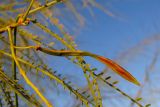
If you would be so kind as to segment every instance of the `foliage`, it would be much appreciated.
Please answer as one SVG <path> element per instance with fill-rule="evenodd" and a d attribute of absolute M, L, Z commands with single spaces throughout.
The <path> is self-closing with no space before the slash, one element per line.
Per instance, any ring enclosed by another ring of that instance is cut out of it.
<path fill-rule="evenodd" d="M 92 53 L 79 50 L 76 48 L 76 44 L 70 35 L 64 30 L 64 25 L 60 23 L 59 19 L 53 16 L 52 8 L 56 5 L 60 5 L 65 4 L 72 12 L 82 25 L 84 24 L 83 17 L 77 12 L 73 2 L 62 0 L 43 1 L 41 2 L 35 0 L 27 1 L 30 4 L 26 10 L 26 1 L 21 2 L 12 0 L 15 1 L 11 4 L 5 5 L 11 1 L 4 2 L 4 4 L 1 4 L 0 23 L 0 35 L 1 43 L 0 58 L 1 56 L 0 62 L 1 66 L 0 71 L 0 83 L 1 93 L 3 96 L 0 100 L 0 105 L 14 106 L 18 107 L 18 105 L 24 101 L 30 106 L 45 106 L 51 107 L 54 105 L 47 98 L 44 93 L 42 87 L 38 86 L 38 84 L 44 84 L 43 80 L 48 79 L 50 84 L 57 83 L 59 84 L 76 97 L 74 98 L 78 100 L 87 107 L 92 106 L 101 107 L 103 106 L 102 101 L 103 100 L 98 82 L 99 79 L 104 83 L 123 95 L 129 99 L 140 107 L 145 107 L 139 103 L 140 98 L 135 99 L 131 97 L 116 87 L 117 81 L 112 83 L 108 80 L 112 78 L 110 76 L 103 78 L 104 71 L 99 74 L 95 73 L 96 69 L 89 66 L 91 65 L 86 62 L 83 56 L 89 56 L 94 58 L 105 64 L 115 72 L 121 76 L 125 79 L 137 85 L 140 85 L 138 81 L 127 71 L 115 62 L 109 59 Z M 77 65 L 83 70 L 84 76 L 87 82 L 88 90 L 83 90 L 79 87 L 69 81 L 59 73 L 51 68 L 48 67 L 45 56 L 47 56 L 47 54 L 57 56 L 64 56 L 68 60 Z M 86 5 L 91 5 L 101 9 L 110 16 L 115 17 L 112 13 L 106 10 L 94 0 L 82 1 L 82 3 Z M 56 49 L 56 40 L 60 42 L 64 47 L 60 49 Z M 55 33 L 52 29 L 52 24 L 58 29 L 60 33 Z M 34 78 L 38 78 L 39 83 L 33 83 Z M 23 101 L 19 100 L 19 96 L 21 97 Z M 32 88 L 27 87 L 26 88 L 26 84 L 31 87 Z M 20 73 L 20 77 L 16 76 Z M 54 84 L 55 88 L 58 86 Z M 41 20 L 47 20 L 42 22 Z M 24 83 L 25 85 L 19 85 Z M 149 107 L 149 104 L 145 106 Z M 15 18 L 17 14 L 16 21 Z M 22 11 L 25 9 L 25 12 Z M 46 23 L 50 22 L 51 24 Z M 14 7 L 15 9 L 11 9 Z"/>

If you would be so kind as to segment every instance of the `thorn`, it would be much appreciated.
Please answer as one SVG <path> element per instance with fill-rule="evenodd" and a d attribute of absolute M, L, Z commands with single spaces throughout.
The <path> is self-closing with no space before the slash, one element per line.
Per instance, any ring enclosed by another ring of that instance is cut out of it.
<path fill-rule="evenodd" d="M 112 84 L 114 85 L 118 83 L 118 81 L 114 81 Z"/>
<path fill-rule="evenodd" d="M 107 80 L 111 78 L 111 76 L 109 76 L 104 79 Z"/>
<path fill-rule="evenodd" d="M 91 71 L 96 71 L 97 69 L 98 68 L 95 68 L 91 69 Z"/>
<path fill-rule="evenodd" d="M 102 72 L 97 75 L 98 76 L 100 76 L 104 74 L 104 72 Z"/>
<path fill-rule="evenodd" d="M 150 107 L 151 105 L 152 104 L 149 104 L 145 105 L 145 107 Z"/>

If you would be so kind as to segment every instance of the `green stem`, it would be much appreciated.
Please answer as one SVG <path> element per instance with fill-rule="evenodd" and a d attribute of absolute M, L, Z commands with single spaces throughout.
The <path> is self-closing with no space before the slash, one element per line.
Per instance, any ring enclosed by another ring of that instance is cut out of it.
<path fill-rule="evenodd" d="M 16 64 L 13 58 L 12 63 L 12 72 L 13 76 L 12 76 L 14 80 L 17 80 L 16 69 Z M 14 46 L 16 46 L 16 42 L 17 36 L 16 38 L 17 32 L 17 27 L 15 27 L 14 30 L 13 43 Z M 15 91 L 15 107 L 18 107 L 18 96 Z M 16 56 L 16 49 L 14 47 L 14 52 Z M 18 17 L 16 20 L 17 23 L 18 19 Z"/>
<path fill-rule="evenodd" d="M 28 8 L 27 9 L 27 10 L 24 15 L 23 18 L 22 22 L 24 22 L 26 20 L 27 16 L 28 15 L 31 8 L 33 4 L 34 0 L 32 0 Z"/>
<path fill-rule="evenodd" d="M 31 10 L 28 12 L 26 14 L 23 18 L 25 18 L 27 14 L 28 15 L 29 15 L 39 11 L 45 8 L 48 8 L 52 6 L 53 4 L 53 6 L 57 4 L 57 3 L 61 3 L 56 1 L 52 1 L 50 2 L 45 4 L 41 6 Z M 3 32 L 7 31 L 7 27 L 2 27 L 4 28 L 0 28 L 0 33 L 4 33 Z M 8 26 L 11 26 L 13 28 L 19 26 L 19 24 L 18 23 L 14 23 Z"/>
<path fill-rule="evenodd" d="M 52 1 L 48 3 L 47 3 L 44 5 L 38 7 L 34 9 L 30 10 L 28 14 L 32 14 L 45 8 L 47 8 L 51 7 L 51 6 L 56 4 L 59 3 L 61 2 L 59 2 L 55 0 L 56 1 Z"/>
<path fill-rule="evenodd" d="M 52 50 L 45 48 L 40 47 L 36 47 L 36 50 L 38 50 L 47 54 L 57 56 L 90 56 L 94 58 L 96 58 L 98 55 L 90 53 L 91 52 L 81 51 L 74 51 L 62 50 L 64 51 L 58 50 Z"/>

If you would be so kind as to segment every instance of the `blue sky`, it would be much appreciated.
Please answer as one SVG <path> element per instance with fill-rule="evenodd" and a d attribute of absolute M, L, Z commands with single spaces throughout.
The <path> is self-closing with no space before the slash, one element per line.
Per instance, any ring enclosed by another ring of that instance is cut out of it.
<path fill-rule="evenodd" d="M 78 45 L 78 49 L 87 51 L 101 55 L 116 61 L 129 71 L 132 74 L 142 83 L 143 82 L 144 72 L 148 67 L 152 61 L 154 57 L 155 53 L 159 46 L 158 39 L 157 40 L 154 39 L 160 32 L 160 8 L 159 3 L 160 5 L 160 0 L 99 0 L 101 1 L 96 0 L 101 4 L 109 11 L 116 15 L 116 17 L 111 17 L 104 13 L 103 11 L 96 8 L 92 8 L 93 13 L 94 11 L 94 16 L 89 15 L 88 10 L 84 8 L 82 9 L 78 9 L 80 13 L 85 19 L 85 26 L 77 26 L 74 24 L 79 22 L 76 20 L 70 15 L 72 14 L 65 11 L 62 11 L 61 15 L 58 16 L 62 22 L 67 23 L 67 28 L 72 35 L 75 36 L 75 40 Z M 83 86 L 87 85 L 82 70 L 78 67 L 70 62 L 60 57 L 50 56 L 48 60 L 50 67 L 53 67 L 53 69 L 58 71 L 62 75 L 69 77 L 68 79 L 79 86 Z M 136 93 L 139 88 L 116 75 L 110 74 L 114 72 L 109 71 L 108 75 L 113 75 L 113 79 L 121 82 L 117 86 L 134 98 Z M 49 93 L 48 98 L 50 99 L 54 98 L 53 104 L 58 104 L 54 106 L 61 107 L 66 107 L 65 105 L 73 102 L 68 102 L 73 100 L 74 96 L 70 96 L 70 94 L 66 92 L 61 94 L 51 95 L 50 93 L 54 93 L 52 89 Z M 124 97 L 120 95 L 121 100 L 115 97 L 113 99 L 105 99 L 103 102 L 106 107 L 129 107 L 130 101 Z M 160 96 L 155 96 L 148 87 L 144 87 L 145 91 L 141 96 L 143 99 L 142 104 L 146 104 L 150 103 L 153 104 L 153 107 L 159 107 L 160 105 L 157 98 Z M 105 66 L 99 62 L 89 57 L 85 57 L 88 63 L 90 63 L 92 67 L 97 67 L 99 72 L 106 68 Z M 159 78 L 158 73 L 159 75 L 159 70 L 158 63 L 153 71 L 155 71 L 151 77 L 154 84 L 157 82 L 154 79 L 156 74 L 156 78 Z M 58 9 L 63 9 L 65 5 L 61 4 L 57 4 Z M 141 42 L 145 39 L 149 41 L 153 39 L 153 44 L 149 42 Z M 110 103 L 111 100 L 115 101 L 116 106 Z M 117 106 L 121 101 L 122 99 L 123 106 Z M 152 94 L 152 101 L 147 96 Z M 113 96 L 119 95 L 115 90 Z M 107 87 L 105 86 L 106 90 L 114 90 Z M 155 85 L 149 84 L 146 86 L 151 85 L 154 89 Z M 111 93 L 106 93 L 106 95 L 112 95 Z M 159 88 L 159 85 L 156 85 L 157 89 Z M 55 27 L 53 27 L 52 30 L 55 30 Z M 78 0 L 72 0 L 75 2 Z M 140 46 L 144 44 L 144 46 Z"/>
<path fill-rule="evenodd" d="M 104 6 L 106 10 L 111 12 L 117 17 L 112 17 L 105 13 L 101 10 L 95 7 L 91 7 L 94 15 L 92 16 L 86 8 L 81 8 L 81 2 L 76 2 L 79 0 L 71 0 L 76 4 L 74 5 L 78 11 L 84 18 L 86 24 L 77 26 L 79 22 L 74 16 L 72 12 L 68 12 L 64 4 L 58 4 L 57 7 L 58 10 L 62 10 L 60 14 L 56 16 L 56 8 L 51 8 L 55 12 L 52 16 L 58 17 L 65 26 L 70 34 L 74 36 L 75 41 L 78 45 L 78 49 L 91 52 L 96 54 L 101 55 L 114 60 L 124 67 L 126 69 L 140 81 L 140 83 L 143 83 L 144 73 L 146 69 L 150 71 L 148 78 L 149 77 L 150 82 L 145 85 L 141 96 L 143 99 L 140 103 L 145 104 L 151 103 L 153 107 L 160 107 L 160 95 L 156 94 L 160 91 L 160 86 L 156 81 L 160 81 L 159 60 L 159 56 L 157 58 L 155 66 L 151 69 L 150 65 L 152 64 L 156 54 L 157 50 L 159 50 L 160 30 L 160 5 L 160 0 L 96 0 L 100 5 Z M 67 76 L 69 80 L 77 85 L 82 87 L 88 85 L 81 69 L 69 61 L 64 58 L 59 57 L 55 56 L 49 56 L 47 61 L 52 68 L 57 71 L 64 76 Z M 130 107 L 130 101 L 126 98 L 117 93 L 114 89 L 105 86 L 101 89 L 104 95 L 108 97 L 103 100 L 104 107 Z M 71 95 L 66 91 L 58 94 L 56 90 L 47 90 L 46 96 L 53 101 L 52 103 L 57 107 L 66 107 L 67 104 L 72 104 L 75 97 Z M 117 75 L 110 70 L 106 75 L 112 75 L 113 80 L 118 80 L 119 84 L 116 85 L 125 92 L 129 94 L 130 96 L 135 97 L 137 92 L 140 88 L 128 82 Z M 106 66 L 92 58 L 85 57 L 86 61 L 90 64 L 92 68 L 94 67 L 98 68 L 98 73 L 106 68 Z M 42 15 L 38 14 L 37 16 L 33 16 L 43 23 L 43 19 L 45 24 L 49 22 Z M 49 24 L 48 26 L 54 31 L 59 34 L 55 26 Z M 62 45 L 59 46 L 58 42 L 54 39 L 49 39 L 51 40 L 46 42 L 54 41 L 59 50 Z M 43 35 L 46 33 L 38 31 L 38 34 L 35 29 L 32 34 L 37 33 L 37 35 Z M 62 89 L 61 85 L 58 85 L 58 89 Z M 41 85 L 48 85 L 44 80 L 45 84 Z M 45 35 L 45 37 L 49 37 L 49 35 Z M 115 105 L 113 105 L 111 101 L 113 101 Z M 6 2 L 12 2 L 10 0 Z M 21 7 L 25 7 L 22 4 Z M 45 0 L 40 0 L 43 2 Z M 16 14 L 13 15 L 16 16 Z"/>
<path fill-rule="evenodd" d="M 84 27 L 78 28 L 78 33 L 74 32 L 75 39 L 79 49 L 92 52 L 109 58 L 117 60 L 122 66 L 128 70 L 141 82 L 143 82 L 144 72 L 150 63 L 154 56 L 155 51 L 157 50 L 159 46 L 157 42 L 147 45 L 141 48 L 141 43 L 144 39 L 151 38 L 159 34 L 160 30 L 160 5 L 159 7 L 160 1 L 158 0 L 111 0 L 107 1 L 101 0 L 100 3 L 104 4 L 107 9 L 117 16 L 115 17 L 111 17 L 107 15 L 102 11 L 93 7 L 94 16 L 90 16 L 86 10 L 82 11 L 82 15 L 84 15 L 86 23 Z M 120 80 L 120 88 L 127 92 L 134 97 L 134 95 L 139 88 L 119 78 L 117 79 Z M 139 48 L 137 49 L 134 56 L 130 53 L 128 59 L 122 57 L 122 61 L 117 59 L 118 55 L 126 51 L 131 48 L 132 49 Z M 88 62 L 92 64 L 93 67 L 97 67 L 99 71 L 103 70 L 105 67 L 104 65 L 90 58 L 86 58 Z M 142 99 L 143 97 L 145 101 L 141 103 L 153 103 L 146 98 L 150 93 L 146 94 L 143 94 Z M 81 71 L 74 67 L 69 68 L 65 69 L 69 71 L 72 70 L 76 70 L 76 73 Z M 153 107 L 159 107 L 158 103 L 154 103 Z M 127 107 L 129 102 L 126 102 L 124 105 Z M 155 99 L 156 102 L 157 100 L 155 96 L 151 99 Z M 106 99 L 104 102 L 104 105 L 106 101 L 106 105 L 108 103 Z M 109 105 L 106 107 L 114 107 Z M 64 68 L 58 68 L 62 70 Z M 156 69 L 159 70 L 158 66 Z M 146 88 L 145 90 L 150 90 Z M 153 76 L 152 80 L 155 77 Z M 131 57 L 135 56 L 137 57 Z"/>

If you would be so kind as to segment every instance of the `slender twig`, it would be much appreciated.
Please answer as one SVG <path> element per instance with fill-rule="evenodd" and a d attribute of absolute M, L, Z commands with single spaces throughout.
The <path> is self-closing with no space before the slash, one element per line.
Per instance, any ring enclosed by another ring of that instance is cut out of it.
<path fill-rule="evenodd" d="M 66 81 L 62 80 L 56 76 L 51 73 L 36 66 L 35 66 L 32 64 L 22 59 L 18 58 L 17 57 L 18 62 L 19 60 L 20 62 L 26 64 L 24 65 L 28 65 L 28 66 L 33 68 L 41 72 L 52 79 L 53 79 L 59 83 L 63 85 L 61 86 L 65 86 L 63 87 L 66 88 L 69 90 L 79 98 L 86 106 L 87 107 L 89 107 L 88 103 L 91 103 L 92 105 L 92 102 L 90 102 L 83 96 L 77 91 L 75 90 L 70 86 L 66 83 L 64 82 Z M 0 54 L 1 53 L 12 58 L 14 57 L 8 53 L 5 52 L 0 50 Z"/>
<path fill-rule="evenodd" d="M 129 99 L 133 102 L 137 104 L 139 107 L 145 107 L 142 105 L 137 101 L 124 92 L 114 85 L 110 83 L 106 80 L 94 73 L 93 72 L 94 76 L 98 77 L 101 81 L 102 81 L 108 85 L 113 88 L 120 93 Z"/>
<path fill-rule="evenodd" d="M 11 29 L 12 28 L 8 27 L 8 31 L 9 39 L 10 43 L 11 51 L 13 58 L 16 63 L 17 66 L 20 72 L 20 73 L 23 77 L 27 84 L 32 87 L 32 88 L 42 100 L 46 105 L 46 106 L 51 107 L 52 107 L 51 103 L 45 98 L 39 90 L 30 80 L 27 76 L 25 72 L 21 67 L 16 57 L 14 52 L 14 48 L 13 44 L 12 35 Z"/>
<path fill-rule="evenodd" d="M 27 10 L 23 16 L 22 20 L 22 24 L 26 19 L 28 14 L 33 4 L 34 0 L 32 0 L 28 8 L 27 9 Z M 14 60 L 12 60 L 12 67 L 13 75 L 13 79 L 16 80 L 17 79 L 16 72 L 16 64 Z M 17 27 L 18 26 L 14 27 L 14 32 L 13 41 L 13 45 L 16 46 L 16 41 L 17 31 Z M 18 97 L 16 93 L 15 94 L 15 106 L 18 107 Z M 19 15 L 16 19 L 16 23 L 19 21 L 20 17 Z M 14 47 L 14 52 L 16 56 L 16 50 Z"/>
<path fill-rule="evenodd" d="M 92 73 L 87 74 L 86 72 L 87 70 L 91 71 L 89 67 L 87 65 L 83 58 L 84 57 L 79 56 L 79 57 L 75 59 L 77 59 L 79 64 L 78 64 L 82 69 L 85 77 L 88 83 L 92 95 L 97 106 L 101 105 L 99 106 L 102 107 L 102 99 L 99 88 L 97 81 L 94 81 L 95 84 L 92 84 L 90 81 L 90 79 L 94 80 L 94 75 L 93 77 Z M 72 51 L 75 51 L 76 50 L 73 46 L 69 44 L 57 34 L 52 31 L 48 28 L 40 23 L 36 21 L 33 21 L 34 25 L 35 24 L 40 28 L 52 36 L 58 40 L 69 49 Z"/>
<path fill-rule="evenodd" d="M 5 83 L 1 81 L 0 82 L 0 87 L 2 91 L 1 93 L 3 93 L 5 101 L 6 101 L 8 106 L 13 107 L 14 106 L 12 98 L 9 91 L 6 89 L 9 87 L 6 87 L 6 83 Z M 0 71 L 1 73 L 1 69 Z M 0 77 L 0 79 L 1 79 L 1 78 Z"/>
<path fill-rule="evenodd" d="M 35 46 L 19 46 L 21 47 L 18 46 L 14 46 L 14 48 L 19 49 L 25 49 L 36 48 Z"/>
<path fill-rule="evenodd" d="M 126 70 L 118 64 L 115 62 L 109 59 L 102 56 L 97 55 L 86 51 L 82 51 L 76 50 L 78 51 L 63 50 L 51 50 L 46 48 L 38 47 L 37 46 L 36 50 L 40 50 L 40 51 L 50 55 L 59 56 L 89 56 L 96 59 L 97 60 L 103 63 L 107 66 L 109 67 L 115 72 L 125 79 L 137 85 L 140 85 L 140 83 Z"/>
<path fill-rule="evenodd" d="M 1 69 L 0 72 L 0 80 L 1 80 L 6 84 L 13 90 L 10 91 L 13 91 L 17 93 L 19 95 L 24 99 L 28 101 L 30 103 L 36 106 L 37 107 L 42 107 L 41 103 L 40 102 L 36 100 L 36 98 L 32 96 L 27 93 L 27 90 L 23 90 L 25 89 L 20 85 L 16 83 L 18 82 L 16 82 L 11 79 L 10 80 L 10 76 L 9 78 Z M 13 107 L 15 106 L 10 106 Z"/>
<path fill-rule="evenodd" d="M 16 64 L 13 58 L 12 61 L 12 74 L 13 80 L 17 80 L 17 79 L 16 70 L 17 72 L 16 68 Z M 17 27 L 15 27 L 14 30 L 14 36 L 12 37 L 13 41 L 13 45 L 16 46 L 17 32 Z M 15 106 L 18 107 L 19 103 L 18 105 L 18 96 L 15 91 Z M 16 50 L 14 47 L 14 52 L 16 56 Z M 16 22 L 19 20 L 19 17 L 17 17 Z"/>
<path fill-rule="evenodd" d="M 27 13 L 25 14 L 29 15 L 36 12 L 41 10 L 45 8 L 47 8 L 53 5 L 53 6 L 58 3 L 63 2 L 61 0 L 59 1 L 56 0 L 52 1 L 43 5 L 32 10 L 31 10 Z M 22 25 L 17 23 L 13 23 L 5 27 L 1 28 L 0 29 L 0 33 L 2 33 L 6 31 L 7 31 L 7 27 L 12 27 L 13 28 L 19 26 L 20 26 Z M 24 19 L 24 21 L 25 21 L 25 20 Z"/>
<path fill-rule="evenodd" d="M 30 11 L 32 6 L 34 2 L 34 0 L 32 0 L 28 8 L 27 9 L 27 10 L 24 15 L 22 21 L 23 23 L 25 21 L 29 13 L 29 11 Z"/>
<path fill-rule="evenodd" d="M 0 29 L 0 33 L 2 33 L 6 31 L 7 31 L 7 27 L 9 27 L 13 28 L 19 26 L 19 24 L 18 23 L 14 23 L 12 24 L 11 24 L 6 27 L 4 27 Z"/>
<path fill-rule="evenodd" d="M 66 1 L 66 0 L 61 1 L 63 0 L 61 0 L 57 1 L 59 0 L 54 0 L 50 2 L 36 8 L 30 11 L 29 10 L 29 14 L 32 14 L 45 8 L 49 8 L 51 6 L 61 2 Z"/>
<path fill-rule="evenodd" d="M 134 103 L 138 105 L 140 107 L 144 107 L 144 106 L 134 99 L 128 95 L 128 94 L 124 92 L 116 86 L 114 85 L 108 81 L 107 82 L 108 78 L 107 80 L 103 78 L 99 75 L 98 75 L 93 72 L 92 72 L 96 79 L 99 79 L 106 84 L 117 91 L 118 92 L 129 99 Z M 72 61 L 73 63 L 78 64 L 77 62 L 71 60 L 70 58 L 66 57 L 67 59 Z M 0 50 L 0 52 L 1 52 L 1 51 Z M 89 71 L 88 70 L 88 72 L 89 72 Z"/>
<path fill-rule="evenodd" d="M 100 76 L 92 72 L 92 74 L 96 77 L 94 78 L 99 79 L 108 85 L 113 88 L 121 94 L 130 99 L 131 101 L 135 103 L 140 107 L 145 107 L 142 105 L 137 101 L 131 97 L 126 93 L 121 90 L 117 87 L 106 80 L 104 79 Z M 62 84 L 63 84 L 63 81 L 62 81 L 48 72 L 37 67 L 33 65 L 28 62 L 24 61 L 23 59 L 17 58 L 19 61 L 25 64 L 27 64 L 27 65 L 36 69 L 39 71 L 40 71 L 51 78 L 55 79 L 56 81 Z M 5 52 L 0 50 L 0 54 L 1 53 L 10 57 L 13 58 L 11 55 Z M 79 63 L 75 62 L 73 63 L 77 64 Z M 90 72 L 89 70 L 88 72 Z"/>

